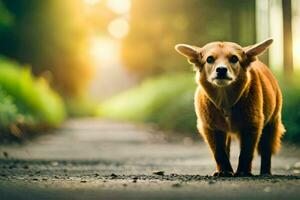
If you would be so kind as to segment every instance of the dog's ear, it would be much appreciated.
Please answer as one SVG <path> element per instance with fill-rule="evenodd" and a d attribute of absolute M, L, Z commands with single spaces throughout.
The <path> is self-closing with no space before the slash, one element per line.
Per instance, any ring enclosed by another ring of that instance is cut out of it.
<path fill-rule="evenodd" d="M 253 57 L 258 56 L 264 53 L 271 44 L 273 43 L 273 39 L 269 38 L 270 39 L 265 40 L 262 42 L 249 46 L 243 48 L 245 52 L 248 57 Z"/>
<path fill-rule="evenodd" d="M 198 60 L 200 55 L 201 49 L 200 47 L 193 46 L 185 44 L 178 44 L 175 46 L 175 50 L 179 53 L 187 58 L 189 62 L 193 64 L 196 64 L 200 61 Z"/>

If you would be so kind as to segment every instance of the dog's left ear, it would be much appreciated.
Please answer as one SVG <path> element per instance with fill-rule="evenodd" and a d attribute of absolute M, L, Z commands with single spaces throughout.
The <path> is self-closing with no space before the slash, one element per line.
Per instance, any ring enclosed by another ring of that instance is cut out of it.
<path fill-rule="evenodd" d="M 201 49 L 200 47 L 193 46 L 185 44 L 178 44 L 175 46 L 175 50 L 179 53 L 187 58 L 189 62 L 193 64 L 196 64 L 200 61 L 198 60 L 200 55 Z"/>
<path fill-rule="evenodd" d="M 268 39 L 262 42 L 258 43 L 257 44 L 245 47 L 244 46 L 244 50 L 247 56 L 249 57 L 253 57 L 258 56 L 264 53 L 267 49 L 273 42 L 273 39 L 271 38 Z"/>

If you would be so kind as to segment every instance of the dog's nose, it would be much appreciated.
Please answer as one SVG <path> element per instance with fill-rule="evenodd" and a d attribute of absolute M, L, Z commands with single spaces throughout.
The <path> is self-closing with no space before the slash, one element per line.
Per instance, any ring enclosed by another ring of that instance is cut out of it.
<path fill-rule="evenodd" d="M 217 67 L 216 69 L 217 75 L 221 77 L 226 76 L 227 70 L 227 68 L 225 67 L 219 66 L 221 67 Z"/>

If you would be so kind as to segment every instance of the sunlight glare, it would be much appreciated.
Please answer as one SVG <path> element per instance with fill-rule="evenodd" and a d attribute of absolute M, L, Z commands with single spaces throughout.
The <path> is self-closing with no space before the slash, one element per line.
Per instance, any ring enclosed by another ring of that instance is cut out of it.
<path fill-rule="evenodd" d="M 86 4 L 93 5 L 94 5 L 100 2 L 102 0 L 83 0 Z"/>
<path fill-rule="evenodd" d="M 293 11 L 293 17 L 292 22 L 293 34 L 292 32 L 293 38 L 293 56 L 294 66 L 296 70 L 300 70 L 300 1 L 298 0 L 294 0 L 292 1 Z"/>
<path fill-rule="evenodd" d="M 299 57 L 300 53 L 300 38 L 296 38 L 293 43 L 293 52 L 294 62 L 295 68 L 296 66 L 299 70 L 300 62 L 300 55 Z"/>
<path fill-rule="evenodd" d="M 110 63 L 115 59 L 119 56 L 118 55 L 119 49 L 117 44 L 113 41 L 109 39 L 105 38 L 98 37 L 94 37 L 91 41 L 92 46 L 91 49 L 91 54 L 94 59 L 99 62 L 105 65 L 101 66 L 103 67 L 107 67 L 106 66 L 105 64 Z"/>
<path fill-rule="evenodd" d="M 269 50 L 269 63 L 273 70 L 279 71 L 279 72 L 283 70 L 283 27 L 283 16 L 281 2 L 277 0 L 272 2 L 269 6 L 270 6 L 269 11 L 266 12 L 266 17 L 269 16 L 269 20 L 265 24 L 261 24 L 261 29 L 266 31 L 266 35 L 262 35 L 264 36 L 260 38 L 260 42 L 261 41 L 268 37 L 272 37 L 274 39 L 274 43 L 271 46 Z M 276 23 L 271 23 L 272 20 L 276 21 Z"/>
<path fill-rule="evenodd" d="M 107 3 L 107 7 L 117 14 L 125 14 L 129 13 L 131 6 L 131 1 L 129 0 L 108 0 Z"/>
<path fill-rule="evenodd" d="M 129 25 L 127 20 L 123 18 L 119 18 L 110 22 L 108 26 L 108 30 L 109 32 L 114 38 L 119 39 L 123 38 L 128 34 L 129 30 Z"/>

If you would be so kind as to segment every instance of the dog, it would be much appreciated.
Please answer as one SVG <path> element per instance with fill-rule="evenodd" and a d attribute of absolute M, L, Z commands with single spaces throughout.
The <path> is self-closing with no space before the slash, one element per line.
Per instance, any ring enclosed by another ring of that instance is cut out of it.
<path fill-rule="evenodd" d="M 285 131 L 281 118 L 282 102 L 282 94 L 277 81 L 267 66 L 258 60 L 257 56 L 265 52 L 272 43 L 274 39 L 268 39 L 264 41 L 250 46 L 244 47 L 232 42 L 215 42 L 209 43 L 202 47 L 193 46 L 185 44 L 179 44 L 174 47 L 178 52 L 187 58 L 189 62 L 195 66 L 197 87 L 194 101 L 197 118 L 197 128 L 210 148 L 216 163 L 216 170 L 212 176 L 252 176 L 252 162 L 256 148 L 261 157 L 261 162 L 260 175 L 271 175 L 271 156 L 280 150 L 281 139 Z M 230 148 L 231 138 L 235 135 L 239 139 L 240 147 L 239 163 L 236 171 L 234 172 L 230 162 Z"/>

